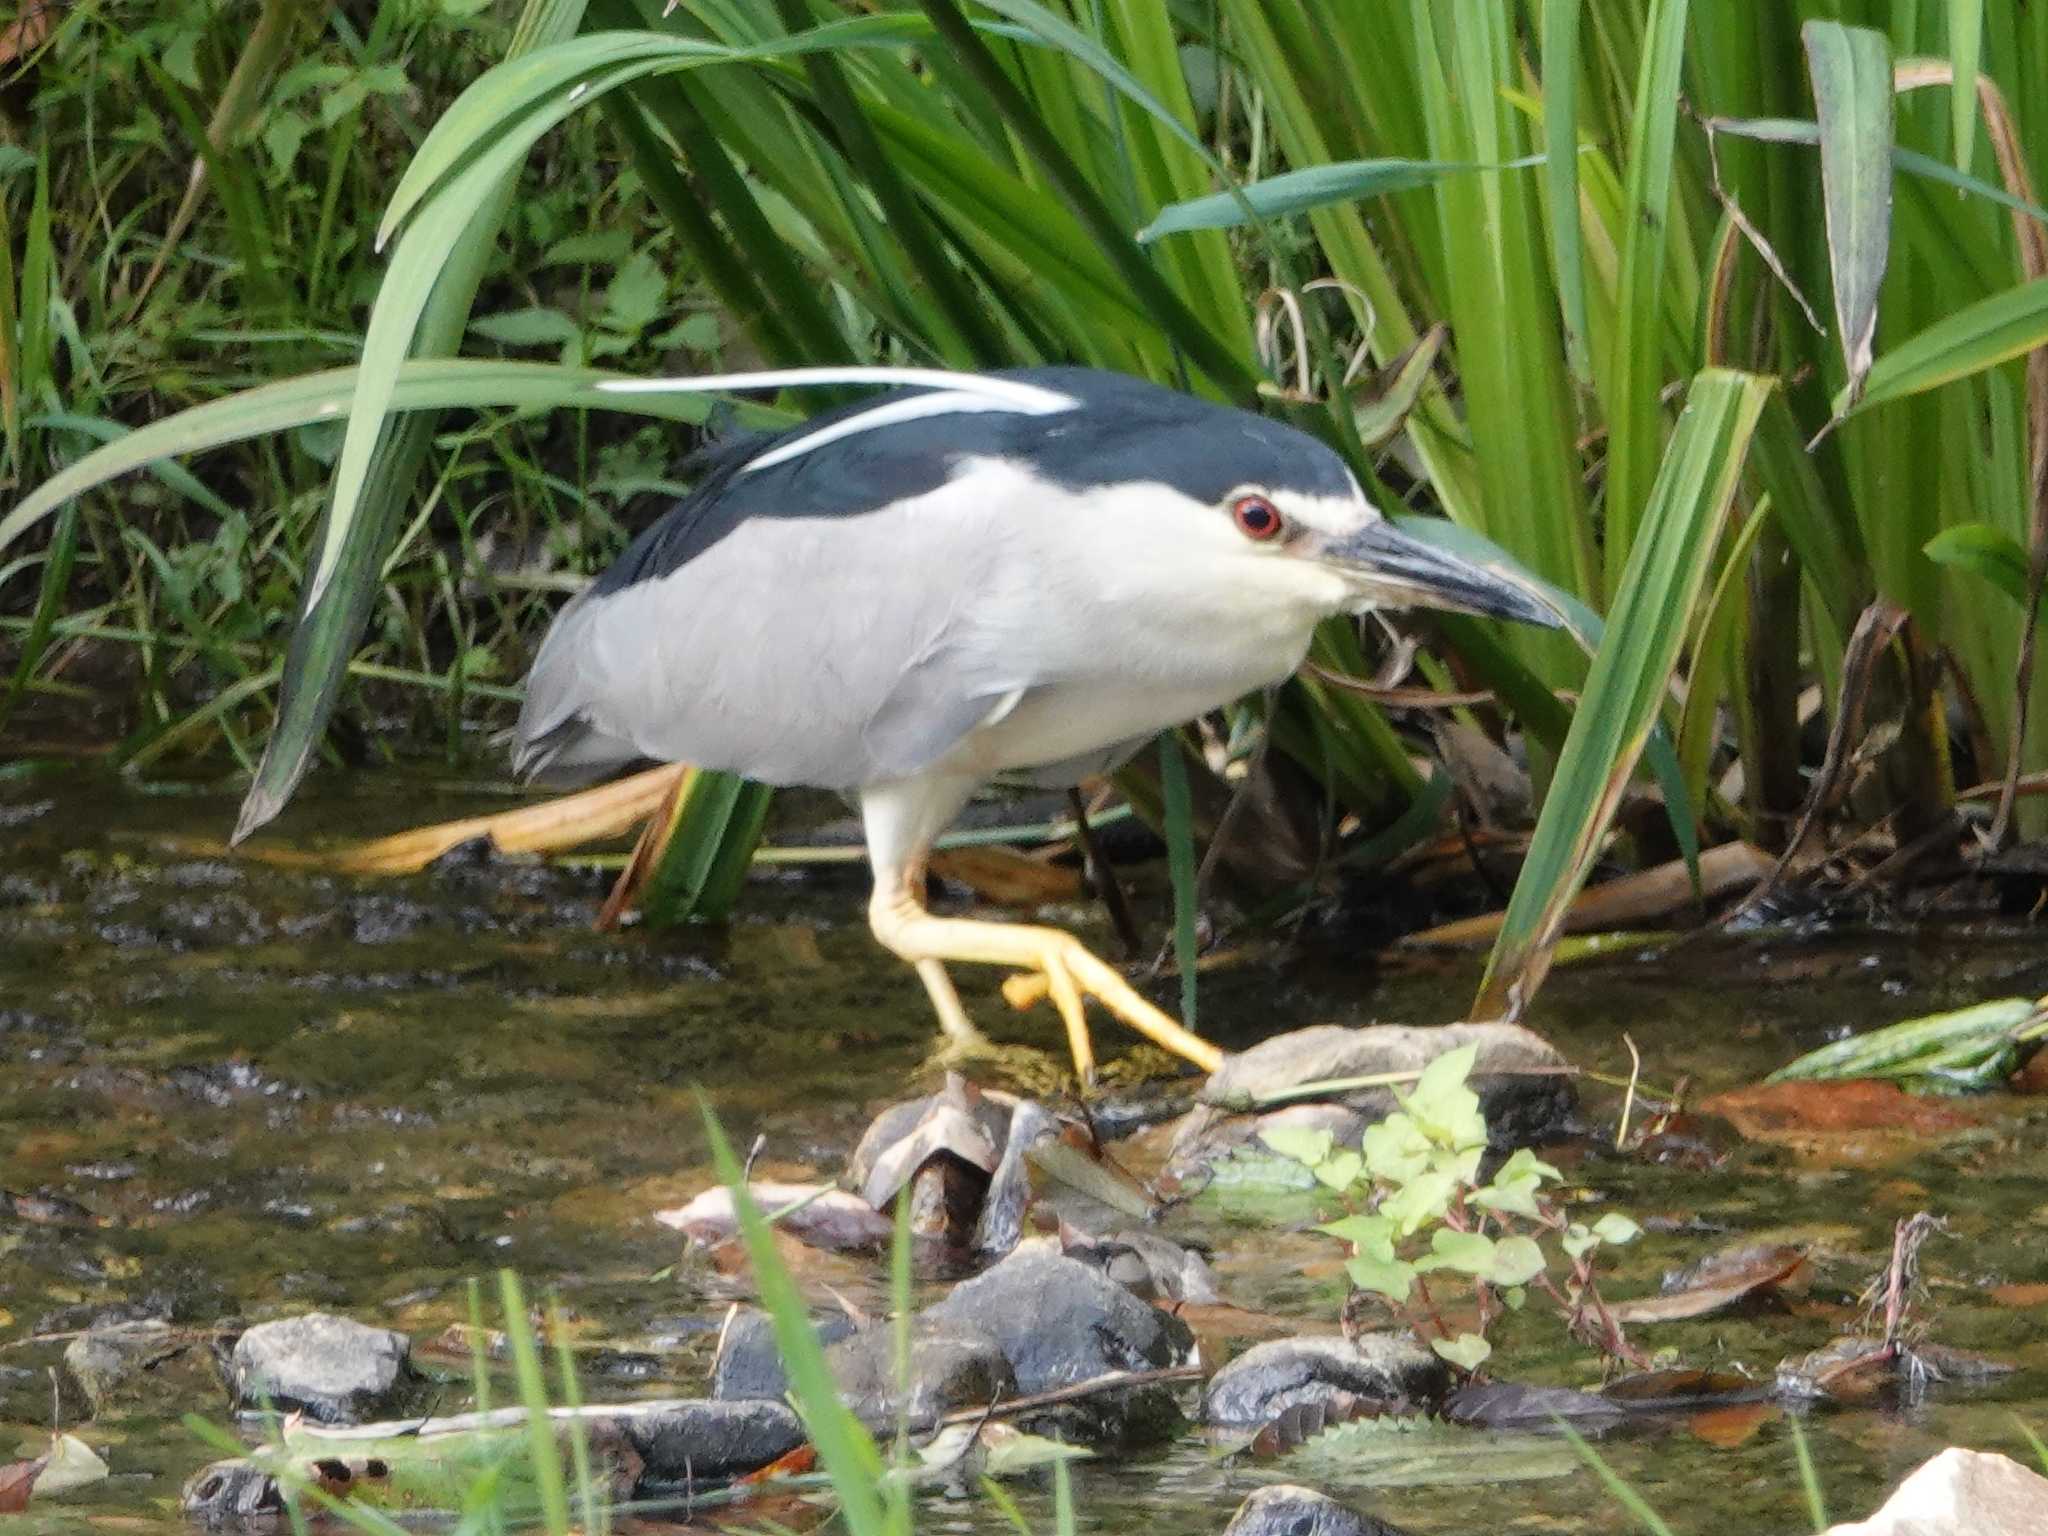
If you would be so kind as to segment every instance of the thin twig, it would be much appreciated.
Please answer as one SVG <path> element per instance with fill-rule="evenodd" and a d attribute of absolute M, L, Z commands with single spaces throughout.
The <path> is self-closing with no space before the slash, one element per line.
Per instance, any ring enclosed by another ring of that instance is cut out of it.
<path fill-rule="evenodd" d="M 1631 1057 L 1631 1070 L 1614 1144 L 1618 1152 L 1626 1146 L 1627 1132 L 1636 1096 L 1636 1090 L 1641 1068 L 1641 1061 L 1638 1049 L 1628 1033 L 1624 1031 L 1622 1037 Z"/>
<path fill-rule="evenodd" d="M 1086 868 L 1094 883 L 1128 960 L 1136 961 L 1142 952 L 1142 938 L 1122 885 L 1102 850 L 1089 819 L 1085 803 L 1077 786 L 1067 790 L 1078 841 L 1082 849 Z"/>
<path fill-rule="evenodd" d="M 1113 1373 L 1067 1386 L 1009 1399 L 997 1404 L 958 1410 L 941 1417 L 937 1422 L 940 1426 L 1011 1417 L 1040 1408 L 1083 1399 L 1126 1388 L 1203 1379 L 1208 1373 L 1204 1366 L 1191 1365 L 1136 1372 Z"/>

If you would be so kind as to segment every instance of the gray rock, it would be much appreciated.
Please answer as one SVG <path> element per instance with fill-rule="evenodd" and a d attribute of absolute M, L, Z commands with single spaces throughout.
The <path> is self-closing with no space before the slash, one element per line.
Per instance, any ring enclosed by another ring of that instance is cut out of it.
<path fill-rule="evenodd" d="M 781 1400 L 788 1391 L 788 1383 L 771 1318 L 759 1308 L 735 1306 L 723 1328 L 712 1369 L 710 1395 L 717 1400 Z M 813 1324 L 820 1342 L 828 1346 L 853 1334 L 855 1324 L 842 1314 Z"/>
<path fill-rule="evenodd" d="M 644 1463 L 643 1484 L 670 1485 L 722 1480 L 759 1470 L 795 1449 L 804 1439 L 800 1419 L 786 1404 L 772 1401 L 715 1401 L 699 1399 L 681 1399 L 632 1405 L 616 1418 Z"/>
<path fill-rule="evenodd" d="M 1360 1514 L 1324 1494 L 1301 1486 L 1282 1484 L 1259 1489 L 1245 1499 L 1226 1528 L 1223 1536 L 1403 1536 L 1399 1530 L 1373 1517 Z"/>
<path fill-rule="evenodd" d="M 252 1326 L 236 1341 L 229 1364 L 237 1407 L 247 1410 L 269 1405 L 286 1412 L 298 1411 L 318 1423 L 345 1424 L 399 1411 L 420 1384 L 409 1362 L 409 1342 L 404 1334 L 327 1314 L 314 1313 Z"/>
<path fill-rule="evenodd" d="M 1065 1251 L 1070 1256 L 1101 1270 L 1106 1276 L 1145 1300 L 1184 1302 L 1209 1305 L 1223 1301 L 1204 1256 L 1155 1233 L 1124 1228 L 1105 1237 L 1068 1241 Z"/>
<path fill-rule="evenodd" d="M 1290 1407 L 1328 1404 L 1340 1394 L 1369 1399 L 1404 1402 L 1420 1409 L 1435 1408 L 1451 1388 L 1452 1372 L 1447 1363 L 1403 1334 L 1371 1333 L 1350 1341 L 1338 1336 L 1279 1339 L 1257 1344 L 1228 1363 L 1209 1382 L 1203 1396 L 1202 1417 L 1210 1425 L 1240 1427 L 1264 1426 Z"/>
<path fill-rule="evenodd" d="M 913 1322 L 908 1413 L 913 1426 L 927 1425 L 946 1412 L 1017 1395 L 1015 1376 L 998 1341 L 980 1329 L 924 1317 Z M 844 1400 L 860 1419 L 879 1428 L 893 1425 L 900 1416 L 894 1329 L 885 1324 L 859 1330 L 845 1317 L 833 1317 L 814 1326 Z M 770 1317 L 756 1308 L 737 1307 L 726 1325 L 712 1370 L 711 1397 L 720 1401 L 782 1400 L 790 1388 Z"/>
<path fill-rule="evenodd" d="M 226 1385 L 208 1338 L 156 1319 L 97 1326 L 70 1341 L 62 1356 L 67 1375 L 85 1397 L 95 1417 L 117 1407 L 146 1406 L 163 1413 L 181 1406 L 216 1407 Z"/>
<path fill-rule="evenodd" d="M 928 1427 L 944 1414 L 959 1409 L 982 1406 L 1018 1394 L 1015 1375 L 999 1343 L 983 1330 L 927 1317 L 915 1320 L 911 1334 L 907 1393 L 899 1393 L 895 1330 L 886 1323 L 865 1329 L 828 1347 L 825 1357 L 844 1400 L 856 1416 L 872 1426 L 889 1426 L 905 1415 L 913 1428 Z"/>
<path fill-rule="evenodd" d="M 1503 1023 L 1459 1023 L 1440 1026 L 1316 1026 L 1278 1036 L 1228 1058 L 1202 1089 L 1202 1103 L 1181 1121 L 1168 1158 L 1168 1178 L 1190 1182 L 1203 1169 L 1249 1143 L 1267 1126 L 1310 1126 L 1329 1129 L 1338 1144 L 1357 1147 L 1365 1127 L 1399 1107 L 1391 1089 L 1377 1086 L 1257 1113 L 1250 1106 L 1274 1092 L 1321 1080 L 1420 1070 L 1442 1053 L 1470 1044 L 1479 1046 L 1470 1082 L 1487 1120 L 1490 1144 L 1497 1152 L 1558 1139 L 1570 1134 L 1577 1105 L 1576 1087 L 1564 1057 L 1529 1029 Z"/>
<path fill-rule="evenodd" d="M 1907 1476 L 1876 1513 L 1860 1523 L 1832 1525 L 1824 1536 L 1978 1536 L 2035 1536 L 2048 1527 L 2048 1479 L 2003 1455 L 1950 1447 L 1926 1461 Z"/>
<path fill-rule="evenodd" d="M 996 1340 L 1011 1365 L 1019 1393 L 1033 1394 L 1080 1383 L 1115 1372 L 1156 1370 L 1190 1363 L 1195 1351 L 1193 1334 L 1183 1322 L 1143 1302 L 1090 1266 L 1029 1243 L 981 1275 L 962 1283 L 924 1315 L 931 1320 L 978 1329 Z M 1038 1432 L 1129 1445 L 1173 1434 L 1182 1421 L 1170 1384 L 1157 1383 L 1097 1394 L 1024 1420 Z"/>

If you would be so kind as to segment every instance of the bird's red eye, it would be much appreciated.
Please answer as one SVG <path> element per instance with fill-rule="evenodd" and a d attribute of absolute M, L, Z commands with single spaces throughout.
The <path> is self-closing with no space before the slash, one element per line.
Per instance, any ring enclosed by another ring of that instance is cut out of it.
<path fill-rule="evenodd" d="M 1279 512 L 1270 500 L 1257 494 L 1238 497 L 1232 504 L 1232 514 L 1237 527 L 1245 536 L 1258 541 L 1271 540 L 1282 531 L 1283 521 Z"/>

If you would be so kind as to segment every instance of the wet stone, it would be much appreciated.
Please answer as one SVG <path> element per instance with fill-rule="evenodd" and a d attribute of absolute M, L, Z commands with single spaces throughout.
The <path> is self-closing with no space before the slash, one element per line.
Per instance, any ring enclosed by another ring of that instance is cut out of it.
<path fill-rule="evenodd" d="M 1099 1238 L 1091 1237 L 1067 1243 L 1066 1254 L 1095 1268 L 1142 1299 L 1211 1305 L 1223 1302 L 1210 1267 L 1202 1255 L 1155 1233 L 1126 1229 Z"/>
<path fill-rule="evenodd" d="M 1244 1500 L 1225 1529 L 1224 1536 L 1403 1536 L 1399 1529 L 1368 1515 L 1362 1515 L 1322 1493 L 1302 1486 L 1284 1484 L 1258 1489 Z"/>
<path fill-rule="evenodd" d="M 62 1355 L 66 1373 L 97 1417 L 117 1408 L 139 1406 L 161 1413 L 183 1408 L 212 1409 L 223 1395 L 225 1383 L 208 1338 L 156 1319 L 94 1327 L 70 1341 Z"/>
<path fill-rule="evenodd" d="M 848 1408 L 869 1425 L 888 1425 L 905 1416 L 913 1429 L 928 1426 L 945 1414 L 959 1409 L 979 1407 L 1017 1394 L 1016 1378 L 997 1340 L 981 1330 L 924 1318 L 914 1323 L 909 1342 L 908 1392 L 899 1394 L 895 1330 L 886 1324 L 864 1329 L 828 1347 L 825 1358 Z"/>
<path fill-rule="evenodd" d="M 1288 1409 L 1306 1405 L 1327 1406 L 1343 1395 L 1430 1409 L 1441 1402 L 1452 1383 L 1448 1364 L 1404 1334 L 1370 1333 L 1349 1341 L 1339 1336 L 1280 1339 L 1258 1344 L 1229 1362 L 1209 1382 L 1202 1401 L 1203 1421 L 1215 1426 L 1252 1427 L 1267 1424 Z"/>
<path fill-rule="evenodd" d="M 927 1319 L 979 1329 L 997 1341 L 1014 1372 L 1018 1393 L 1029 1395 L 1072 1385 L 1115 1372 L 1141 1372 L 1184 1365 L 1194 1357 L 1194 1337 L 1185 1324 L 1142 1301 L 1092 1267 L 1030 1243 L 984 1273 L 961 1284 L 924 1315 Z M 1141 1443 L 1173 1434 L 1182 1421 L 1171 1384 L 1156 1383 L 1097 1394 L 1024 1419 L 1023 1427 L 1067 1438 L 1121 1444 Z"/>
<path fill-rule="evenodd" d="M 714 1400 L 781 1400 L 789 1388 L 771 1318 L 764 1311 L 750 1307 L 736 1308 L 724 1326 L 712 1368 L 710 1392 Z M 813 1325 L 820 1342 L 829 1345 L 846 1338 L 855 1331 L 851 1320 L 839 1315 Z"/>
<path fill-rule="evenodd" d="M 1493 1147 L 1497 1152 L 1564 1139 L 1574 1132 L 1578 1095 L 1565 1058 L 1538 1035 L 1520 1026 L 1497 1023 L 1459 1023 L 1440 1026 L 1316 1026 L 1280 1035 L 1229 1057 L 1203 1087 L 1200 1104 L 1180 1121 L 1169 1157 L 1168 1176 L 1184 1182 L 1253 1140 L 1269 1126 L 1315 1126 L 1329 1129 L 1339 1145 L 1356 1147 L 1365 1128 L 1399 1107 L 1391 1088 L 1373 1087 L 1259 1112 L 1253 1106 L 1274 1094 L 1311 1082 L 1419 1070 L 1441 1054 L 1470 1044 L 1478 1047 L 1470 1084 L 1479 1097 Z"/>
<path fill-rule="evenodd" d="M 793 1410 L 778 1401 L 721 1401 L 681 1399 L 632 1406 L 631 1414 L 620 1416 L 627 1436 L 645 1464 L 644 1479 L 647 1483 L 674 1485 L 725 1479 L 761 1469 L 793 1450 L 804 1440 L 801 1424 Z"/>
<path fill-rule="evenodd" d="M 244 1410 L 262 1409 L 266 1402 L 284 1412 L 299 1411 L 315 1422 L 330 1424 L 354 1423 L 400 1410 L 419 1382 L 409 1362 L 409 1342 L 404 1334 L 320 1312 L 252 1326 L 236 1341 L 230 1360 L 237 1406 Z"/>
<path fill-rule="evenodd" d="M 2048 1479 L 2006 1456 L 1952 1447 L 1922 1463 L 1897 1488 L 1878 1511 L 1862 1522 L 1831 1526 L 1824 1536 L 1932 1536 L 1937 1533 L 1977 1536 L 2032 1536 L 2048 1527 Z"/>

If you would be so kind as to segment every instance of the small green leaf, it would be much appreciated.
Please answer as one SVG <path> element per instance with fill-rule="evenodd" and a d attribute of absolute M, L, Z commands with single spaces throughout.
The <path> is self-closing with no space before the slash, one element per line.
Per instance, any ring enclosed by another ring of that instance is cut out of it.
<path fill-rule="evenodd" d="M 1588 1251 L 1598 1246 L 1600 1239 L 1582 1223 L 1572 1222 L 1559 1242 L 1568 1256 L 1575 1260 Z"/>
<path fill-rule="evenodd" d="M 1510 1311 L 1521 1311 L 1525 1305 L 1527 1300 L 1527 1292 L 1524 1287 L 1516 1286 L 1505 1289 L 1502 1293 L 1502 1297 Z"/>
<path fill-rule="evenodd" d="M 1439 1111 L 1457 1104 L 1457 1094 L 1467 1091 L 1466 1084 L 1477 1057 L 1477 1044 L 1469 1044 L 1440 1054 L 1425 1067 L 1415 1085 L 1408 1091 L 1405 1109 L 1419 1119 L 1436 1119 Z"/>
<path fill-rule="evenodd" d="M 1474 1191 L 1468 1197 L 1468 1203 L 1490 1211 L 1540 1220 L 1542 1214 L 1536 1200 L 1536 1183 L 1532 1178 L 1504 1184 L 1497 1180 L 1492 1186 Z"/>
<path fill-rule="evenodd" d="M 1633 1220 L 1621 1212 L 1610 1212 L 1601 1216 L 1592 1226 L 1592 1233 L 1604 1243 L 1616 1245 L 1626 1244 L 1642 1234 L 1642 1228 Z"/>
<path fill-rule="evenodd" d="M 662 349 L 679 348 L 697 352 L 708 352 L 717 347 L 720 339 L 720 327 L 718 317 L 714 312 L 704 311 L 687 315 L 666 331 L 653 339 L 653 345 Z"/>
<path fill-rule="evenodd" d="M 1275 1153 L 1315 1168 L 1330 1155 L 1335 1140 L 1327 1129 L 1310 1129 L 1292 1126 L 1275 1126 L 1262 1129 L 1259 1133 L 1260 1140 Z"/>
<path fill-rule="evenodd" d="M 1495 1242 L 1491 1266 L 1484 1276 L 1491 1284 L 1504 1287 L 1519 1287 L 1541 1274 L 1547 1266 L 1540 1248 L 1533 1238 L 1521 1235 L 1512 1235 Z"/>
<path fill-rule="evenodd" d="M 1923 552 L 1934 562 L 1971 573 L 1990 583 L 2024 608 L 2031 574 L 2026 548 L 2011 535 L 1991 525 L 1977 522 L 1955 525 L 1943 530 L 1923 546 Z M 2048 621 L 2048 597 L 2044 599 L 2036 622 Z"/>
<path fill-rule="evenodd" d="M 1348 1260 L 1346 1267 L 1350 1279 L 1359 1289 L 1386 1297 L 1397 1304 L 1405 1302 L 1411 1293 L 1416 1273 L 1413 1266 L 1398 1260 L 1385 1260 L 1365 1254 Z"/>
<path fill-rule="evenodd" d="M 556 345 L 577 339 L 582 330 L 571 317 L 558 309 L 541 305 L 521 309 L 474 317 L 469 323 L 469 331 L 488 340 L 511 346 Z"/>
<path fill-rule="evenodd" d="M 1382 1202 L 1379 1212 L 1393 1223 L 1401 1236 L 1410 1235 L 1428 1223 L 1441 1220 L 1456 1196 L 1459 1182 L 1450 1175 L 1432 1170 L 1423 1172 L 1402 1186 Z"/>
<path fill-rule="evenodd" d="M 660 317 L 665 305 L 667 286 L 666 276 L 648 253 L 641 251 L 619 268 L 607 290 L 604 324 L 610 329 L 635 336 Z"/>
<path fill-rule="evenodd" d="M 542 256 L 540 265 L 593 265 L 616 266 L 626 261 L 631 253 L 631 235 L 625 229 L 608 229 L 581 233 L 567 237 L 551 245 Z"/>
<path fill-rule="evenodd" d="M 1476 1334 L 1462 1334 L 1450 1340 L 1431 1340 L 1431 1349 L 1441 1357 L 1468 1372 L 1474 1371 L 1491 1355 L 1492 1347 L 1488 1341 Z"/>
<path fill-rule="evenodd" d="M 1385 1216 L 1374 1214 L 1356 1214 L 1317 1226 L 1317 1230 L 1352 1244 L 1360 1254 L 1377 1257 L 1383 1261 L 1392 1261 L 1393 1225 Z"/>
<path fill-rule="evenodd" d="M 1432 1148 L 1430 1143 L 1407 1114 L 1396 1112 L 1366 1129 L 1363 1136 L 1363 1150 L 1366 1166 L 1375 1178 L 1397 1184 L 1404 1184 L 1429 1169 Z"/>
<path fill-rule="evenodd" d="M 1495 1240 L 1476 1232 L 1462 1232 L 1440 1226 L 1431 1235 L 1431 1255 L 1415 1264 L 1419 1271 L 1447 1269 L 1474 1276 L 1485 1276 L 1496 1266 Z"/>
<path fill-rule="evenodd" d="M 1363 1158 L 1358 1152 L 1347 1149 L 1339 1149 L 1315 1165 L 1313 1170 L 1317 1179 L 1325 1185 L 1340 1192 L 1349 1189 L 1364 1170 Z"/>
<path fill-rule="evenodd" d="M 1525 1179 L 1556 1182 L 1562 1181 L 1563 1175 L 1556 1167 L 1540 1159 L 1527 1147 L 1515 1149 L 1503 1164 L 1493 1181 L 1496 1186 Z"/>

